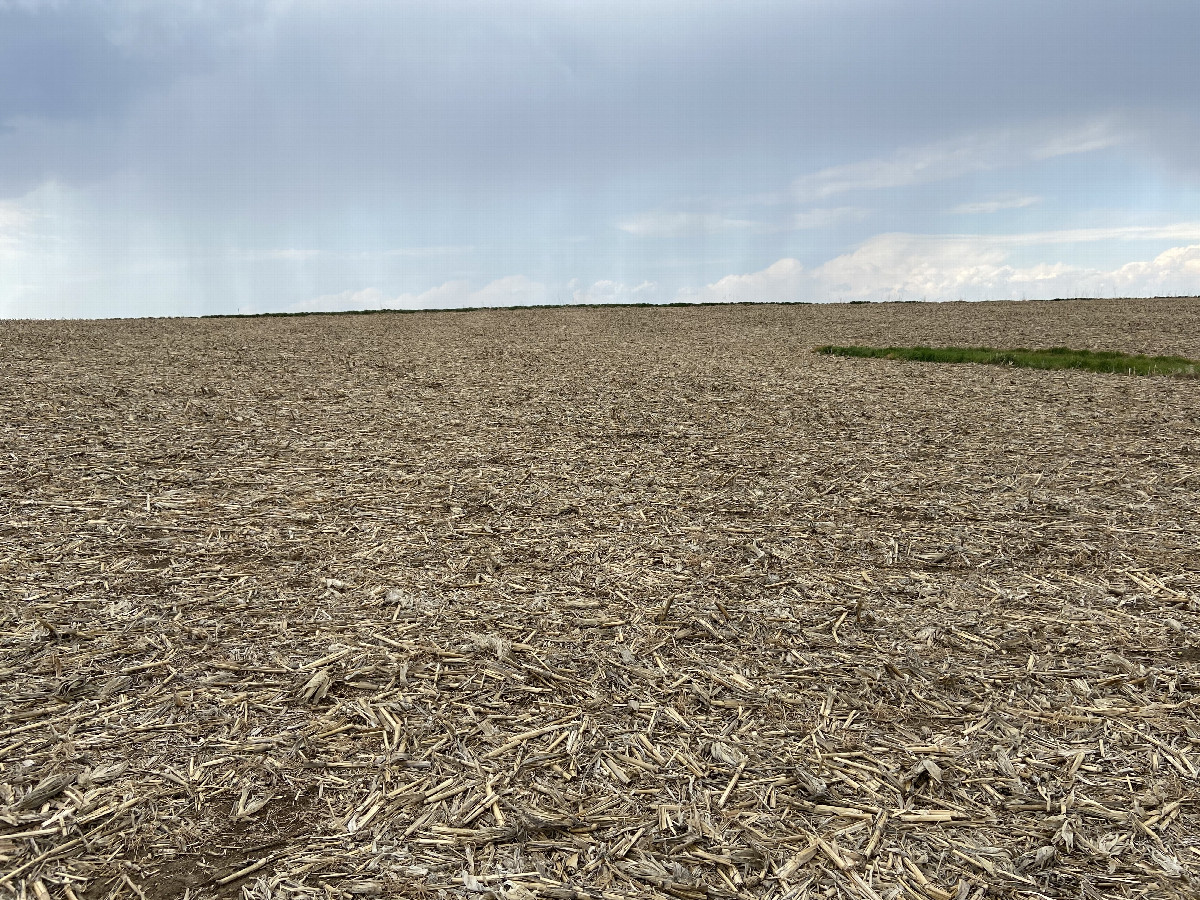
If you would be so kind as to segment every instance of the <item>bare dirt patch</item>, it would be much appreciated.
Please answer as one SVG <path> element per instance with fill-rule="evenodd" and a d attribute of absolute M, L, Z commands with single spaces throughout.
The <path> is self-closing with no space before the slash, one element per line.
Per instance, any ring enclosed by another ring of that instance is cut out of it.
<path fill-rule="evenodd" d="M 809 352 L 818 343 L 1061 346 L 1200 357 L 1200 300 L 988 304 L 543 310 L 242 320 L 0 324 L 0 889 L 25 897 L 756 897 L 1193 897 L 1200 888 L 1200 720 L 1200 382 L 829 357 Z"/>

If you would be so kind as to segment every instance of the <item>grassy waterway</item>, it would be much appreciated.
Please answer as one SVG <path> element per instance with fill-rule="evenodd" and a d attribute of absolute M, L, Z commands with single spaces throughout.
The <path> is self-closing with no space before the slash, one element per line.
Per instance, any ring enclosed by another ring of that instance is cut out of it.
<path fill-rule="evenodd" d="M 1046 349 L 1000 349 L 984 347 L 883 347 L 826 345 L 816 348 L 817 353 L 849 357 L 900 359 L 925 362 L 990 364 L 1053 370 L 1062 369 L 1078 369 L 1097 372 L 1142 375 L 1164 375 L 1180 377 L 1196 377 L 1200 372 L 1200 362 L 1182 357 L 1134 355 L 1111 351 L 1077 350 L 1065 347 L 1054 347 Z"/>

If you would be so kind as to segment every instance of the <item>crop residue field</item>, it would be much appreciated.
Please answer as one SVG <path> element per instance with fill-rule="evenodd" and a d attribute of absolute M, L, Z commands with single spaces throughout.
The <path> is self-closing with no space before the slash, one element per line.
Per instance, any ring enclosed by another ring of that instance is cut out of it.
<path fill-rule="evenodd" d="M 1200 300 L 1036 303 L 563 309 L 294 318 L 0 324 L 0 891 L 28 898 L 175 897 L 788 898 L 1195 897 L 1200 886 L 1200 381 L 832 357 L 811 353 L 817 344 L 1067 347 L 1200 357 Z"/>

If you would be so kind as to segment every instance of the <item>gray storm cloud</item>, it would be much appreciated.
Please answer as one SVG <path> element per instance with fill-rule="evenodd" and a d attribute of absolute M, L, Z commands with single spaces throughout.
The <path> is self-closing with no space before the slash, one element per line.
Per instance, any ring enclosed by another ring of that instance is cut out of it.
<path fill-rule="evenodd" d="M 994 4 L 859 2 L 628 4 L 351 3 L 181 4 L 9 4 L 0 11 L 0 115 L 5 189 L 12 195 L 49 178 L 97 177 L 96 160 L 151 182 L 213 182 L 271 193 L 284 181 L 306 177 L 318 203 L 325 190 L 369 190 L 381 179 L 418 190 L 430 182 L 502 193 L 518 181 L 583 188 L 616 174 L 646 174 L 682 163 L 703 171 L 732 154 L 788 174 L 938 137 L 1051 117 L 1077 121 L 1119 110 L 1146 118 L 1195 120 L 1200 64 L 1190 46 L 1200 15 L 1192 3 L 1022 3 Z"/>

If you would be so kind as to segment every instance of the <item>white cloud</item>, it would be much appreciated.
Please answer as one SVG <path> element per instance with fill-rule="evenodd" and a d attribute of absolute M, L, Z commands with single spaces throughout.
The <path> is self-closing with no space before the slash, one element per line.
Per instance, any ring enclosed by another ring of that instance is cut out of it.
<path fill-rule="evenodd" d="M 541 284 L 533 281 L 522 275 L 513 275 L 496 280 L 474 290 L 468 281 L 451 281 L 419 294 L 403 294 L 386 303 L 386 307 L 407 308 L 447 308 L 526 305 L 546 302 L 546 288 Z"/>
<path fill-rule="evenodd" d="M 843 224 L 861 221 L 868 215 L 868 211 L 857 207 L 845 206 L 833 208 L 816 208 L 804 210 L 795 213 L 791 218 L 791 226 L 796 229 L 810 229 L 831 227 Z"/>
<path fill-rule="evenodd" d="M 251 253 L 249 258 L 261 258 L 272 260 L 295 262 L 307 261 L 318 258 L 323 254 L 319 249 L 285 248 L 283 249 L 267 251 L 261 254 Z"/>
<path fill-rule="evenodd" d="M 791 301 L 817 299 L 811 294 L 815 285 L 812 277 L 798 260 L 784 257 L 762 271 L 747 274 L 729 275 L 700 289 L 686 288 L 679 292 L 677 299 L 684 302 L 720 302 Z"/>
<path fill-rule="evenodd" d="M 383 251 L 381 255 L 387 257 L 410 257 L 415 258 L 462 254 L 468 253 L 477 249 L 471 245 L 433 245 L 427 246 L 401 247 Z"/>
<path fill-rule="evenodd" d="M 413 292 L 390 296 L 375 287 L 326 295 L 294 304 L 286 308 L 286 312 L 335 312 L 350 311 L 439 309 L 541 305 L 564 303 L 587 304 L 608 304 L 657 302 L 663 299 L 658 283 L 647 281 L 634 285 L 611 280 L 600 280 L 588 285 L 574 278 L 559 289 L 532 280 L 521 274 L 497 279 L 479 288 L 473 288 L 468 281 L 451 281 L 422 292 Z M 257 308 L 244 308 L 243 313 L 264 312 Z"/>
<path fill-rule="evenodd" d="M 640 214 L 618 223 L 617 227 L 621 230 L 637 236 L 669 236 L 718 233 L 755 227 L 756 223 L 752 221 L 730 218 L 712 213 L 670 212 L 649 212 Z"/>
<path fill-rule="evenodd" d="M 850 253 L 841 255 L 819 266 L 813 273 L 817 283 L 828 295 L 860 298 L 890 296 L 906 296 L 910 298 L 954 299 L 969 289 L 986 293 L 997 289 L 996 278 L 1003 268 L 1006 255 L 1001 248 L 980 243 L 974 239 L 902 234 L 884 234 L 871 238 Z"/>
<path fill-rule="evenodd" d="M 989 214 L 1004 210 L 1026 208 L 1040 203 L 1042 198 L 1038 196 L 1023 196 L 960 204 L 949 211 L 955 214 Z"/>
<path fill-rule="evenodd" d="M 1109 275 L 1114 290 L 1137 295 L 1152 293 L 1158 295 L 1200 295 L 1200 244 L 1189 246 L 1175 247 L 1160 254 L 1151 261 L 1128 263 Z"/>
<path fill-rule="evenodd" d="M 291 311 L 442 308 L 549 304 L 565 300 L 579 304 L 675 301 L 686 302 L 817 302 L 857 299 L 985 300 L 990 299 L 1050 298 L 1061 296 L 1140 296 L 1200 294 L 1200 226 L 1186 223 L 1171 226 L 1081 230 L 993 236 L 961 235 L 880 234 L 850 251 L 811 268 L 788 256 L 759 271 L 729 275 L 701 287 L 685 287 L 670 296 L 654 281 L 633 285 L 607 279 L 587 284 L 572 279 L 562 292 L 519 275 L 502 278 L 475 290 L 465 281 L 452 281 L 427 291 L 388 297 L 375 288 L 323 297 L 290 307 Z M 1083 267 L 1054 259 L 1020 267 L 1008 258 L 1014 247 L 1132 238 L 1161 239 L 1190 234 L 1196 243 L 1171 248 L 1149 259 L 1132 261 L 1109 269 Z"/>
<path fill-rule="evenodd" d="M 466 281 L 450 281 L 420 293 L 404 293 L 390 298 L 376 287 L 322 296 L 286 307 L 288 312 L 327 312 L 396 309 L 440 309 L 476 307 L 539 305 L 557 301 L 545 286 L 520 274 L 498 279 L 476 289 Z"/>
<path fill-rule="evenodd" d="M 0 12 L 5 12 L 13 10 L 24 11 L 38 11 L 44 9 L 57 10 L 66 7 L 68 0 L 0 0 Z"/>
<path fill-rule="evenodd" d="M 378 288 L 368 288 L 355 291 L 349 290 L 336 294 L 325 295 L 290 305 L 283 311 L 290 312 L 332 312 L 374 310 L 389 308 L 400 308 L 391 303 Z M 242 307 L 239 312 L 245 314 L 252 314 L 265 311 L 255 307 Z"/>
<path fill-rule="evenodd" d="M 634 286 L 610 280 L 600 280 L 589 286 L 583 286 L 576 280 L 572 280 L 568 285 L 573 302 L 577 304 L 602 304 L 654 302 L 659 298 L 658 284 L 646 281 Z"/>
<path fill-rule="evenodd" d="M 32 215 L 20 205 L 10 201 L 0 201 L 0 231 L 14 230 L 25 225 L 33 219 Z"/>
<path fill-rule="evenodd" d="M 1004 235 L 988 235 L 974 236 L 970 239 L 989 243 L 1019 246 L 1067 243 L 1086 243 L 1110 241 L 1189 241 L 1200 240 L 1200 222 L 1183 222 L 1160 226 L 1122 226 L 1021 233 Z"/>
<path fill-rule="evenodd" d="M 869 160 L 829 167 L 797 179 L 793 184 L 792 192 L 796 200 L 803 202 L 825 199 L 840 193 L 880 189 L 917 184 L 950 178 L 989 167 L 984 159 L 970 148 L 936 147 L 905 150 L 888 159 Z"/>
<path fill-rule="evenodd" d="M 1075 128 L 1045 138 L 1031 148 L 1030 155 L 1032 159 L 1042 159 L 1093 152 L 1115 146 L 1123 142 L 1122 129 L 1114 117 L 1107 117 L 1082 124 Z"/>
<path fill-rule="evenodd" d="M 335 261 L 385 260 L 393 258 L 409 258 L 416 259 L 465 254 L 476 250 L 473 245 L 434 245 L 426 246 L 399 247 L 381 250 L 336 250 L 290 247 L 267 249 L 247 249 L 234 252 L 236 258 L 252 261 L 304 262 L 319 259 Z"/>
<path fill-rule="evenodd" d="M 901 187 L 947 180 L 1029 162 L 1067 155 L 1091 152 L 1117 145 L 1124 139 L 1114 119 L 1103 119 L 1090 122 L 1062 131 L 1041 126 L 973 133 L 950 140 L 900 149 L 890 156 L 829 167 L 796 179 L 792 186 L 791 197 L 800 202 L 819 201 L 841 193 Z"/>
<path fill-rule="evenodd" d="M 869 214 L 868 210 L 852 206 L 807 208 L 790 214 L 785 218 L 776 218 L 771 221 L 755 221 L 712 213 L 666 212 L 645 213 L 620 222 L 617 227 L 626 232 L 638 236 L 675 236 L 716 234 L 751 229 L 757 233 L 772 233 L 833 227 L 864 220 Z"/>
<path fill-rule="evenodd" d="M 21 254 L 23 249 L 23 237 L 29 224 L 34 220 L 35 216 L 27 209 L 20 204 L 9 201 L 0 201 L 0 259 L 11 259 Z"/>
<path fill-rule="evenodd" d="M 994 241 L 986 237 L 897 234 L 883 234 L 871 238 L 854 250 L 807 270 L 795 259 L 785 258 L 758 272 L 727 276 L 700 289 L 682 289 L 676 299 L 693 302 L 824 301 L 843 299 L 886 299 L 969 300 L 1039 298 L 1066 296 L 1151 296 L 1200 294 L 1200 243 L 1171 248 L 1150 259 L 1130 262 L 1111 269 L 1089 268 L 1055 260 L 1022 267 L 1011 264 L 1007 251 L 1019 241 Z"/>

